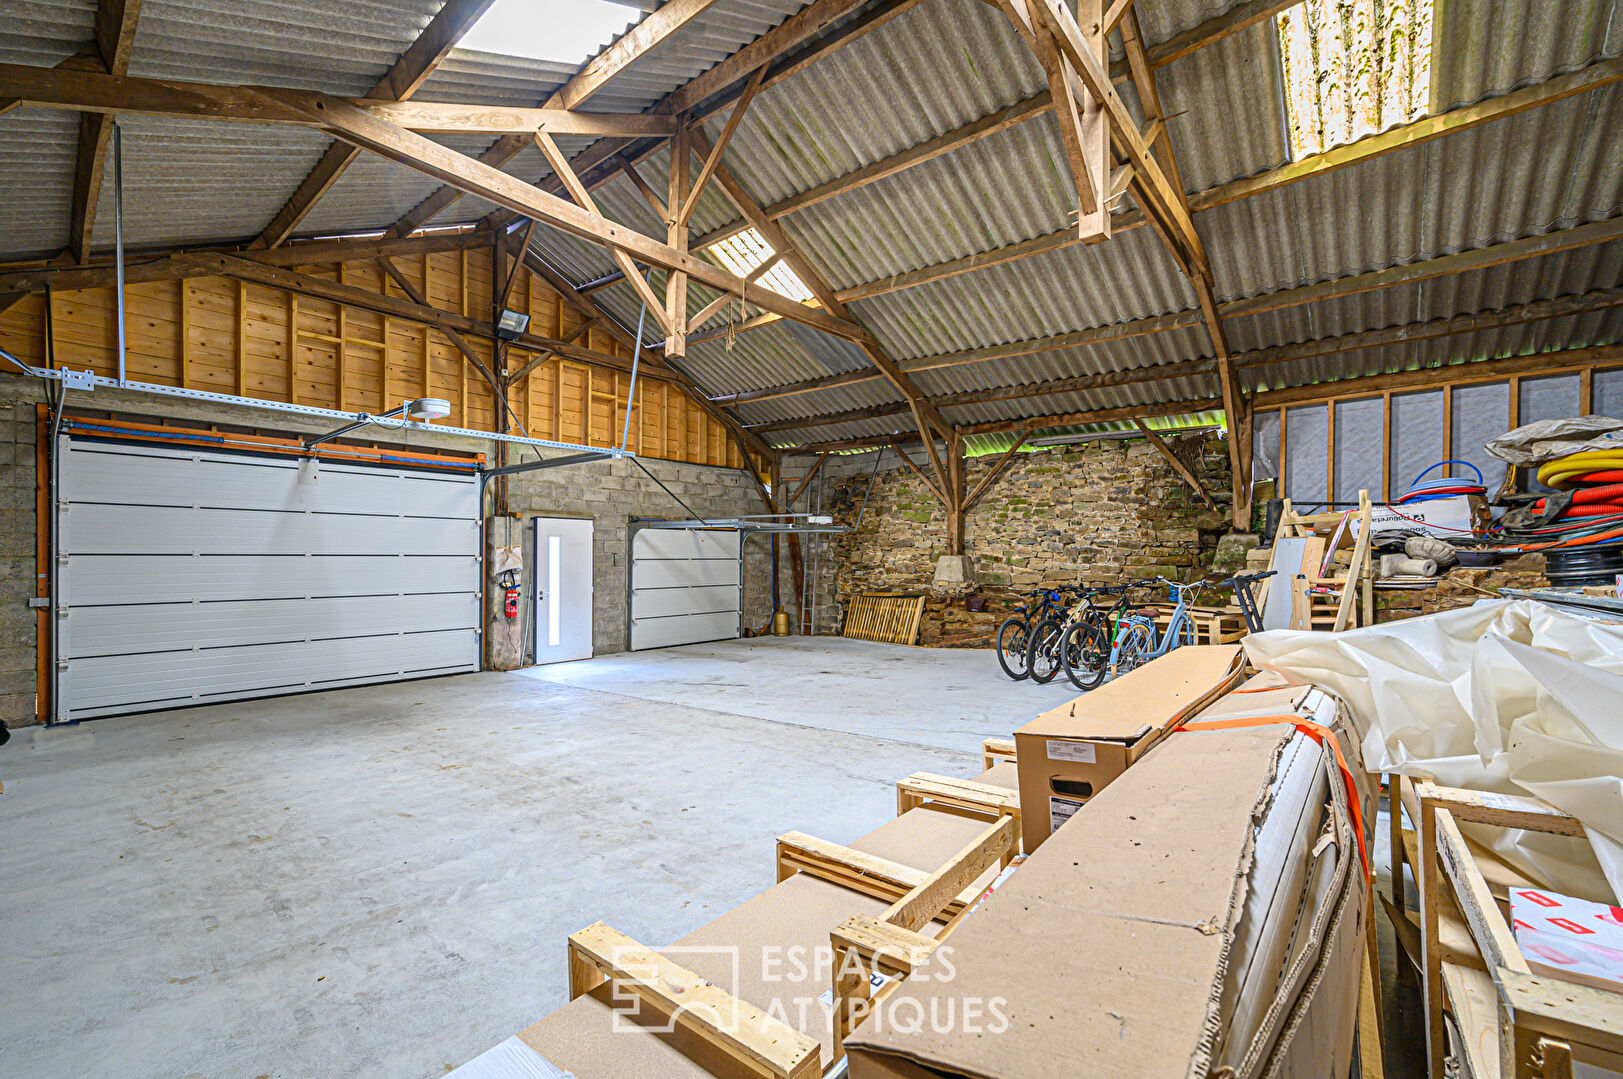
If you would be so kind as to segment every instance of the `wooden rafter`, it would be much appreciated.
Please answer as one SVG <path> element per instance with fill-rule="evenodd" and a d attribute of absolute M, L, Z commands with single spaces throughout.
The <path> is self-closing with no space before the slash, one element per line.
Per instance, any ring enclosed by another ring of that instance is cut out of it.
<path fill-rule="evenodd" d="M 1218 312 L 1224 319 L 1252 315 L 1503 265 L 1623 239 L 1623 217 L 1529 237 L 1432 259 L 1218 304 Z M 1204 316 L 1198 309 L 1155 316 L 1078 331 L 981 348 L 899 360 L 902 370 L 912 373 L 1073 348 L 1203 325 Z M 727 405 L 777 398 L 877 380 L 880 376 L 870 371 L 854 371 L 781 386 L 717 396 L 716 403 Z"/>
<path fill-rule="evenodd" d="M 746 470 L 754 473 L 752 458 L 775 459 L 778 453 L 756 435 L 743 429 L 736 419 L 724 409 L 711 403 L 708 397 L 689 375 L 677 368 L 644 361 L 647 367 L 669 371 L 697 405 L 720 424 L 733 439 L 746 463 Z M 610 318 L 588 297 L 579 293 L 573 286 L 532 252 L 527 249 L 524 254 L 525 265 L 587 318 L 599 320 L 606 330 L 628 349 L 634 349 L 636 344 L 625 330 Z"/>
<path fill-rule="evenodd" d="M 549 133 L 537 129 L 533 137 L 536 144 L 542 151 L 557 176 L 561 178 L 567 191 L 579 206 L 596 216 L 601 216 L 595 202 Z M 644 276 L 639 272 L 626 252 L 618 247 L 612 247 L 609 252 L 622 272 L 634 287 L 649 310 L 654 313 L 657 322 L 663 328 L 668 326 L 667 315 L 663 302 L 656 297 Z"/>
<path fill-rule="evenodd" d="M 1154 446 L 1169 463 L 1184 482 L 1215 512 L 1219 510 L 1218 505 L 1193 472 L 1142 419 L 1134 416 L 1134 422 L 1149 443 Z"/>
<path fill-rule="evenodd" d="M 828 458 L 829 453 L 822 453 L 813 465 L 800 480 L 785 502 L 786 509 L 794 503 L 814 479 Z"/>
<path fill-rule="evenodd" d="M 688 249 L 688 231 L 681 214 L 687 209 L 691 183 L 691 132 L 684 128 L 671 142 L 666 205 L 672 211 L 667 223 L 667 245 L 686 255 Z M 665 317 L 662 322 L 666 331 L 665 352 L 668 358 L 679 358 L 684 355 L 687 329 L 687 304 L 688 278 L 685 273 L 673 272 L 666 275 Z"/>
<path fill-rule="evenodd" d="M 466 250 L 488 245 L 488 233 L 471 230 L 459 233 L 448 233 L 400 239 L 355 239 L 303 242 L 274 249 L 232 252 L 245 259 L 269 265 L 300 266 L 364 260 L 386 257 Z M 0 295 L 41 291 L 48 287 L 65 290 L 105 287 L 113 284 L 117 272 L 110 261 L 98 261 L 87 267 L 36 266 L 0 272 Z M 170 257 L 176 255 L 210 253 L 208 249 L 148 252 L 126 267 L 126 279 L 129 283 L 177 279 L 182 264 Z"/>
<path fill-rule="evenodd" d="M 1028 426 L 1004 453 L 998 459 L 972 490 L 964 501 L 963 509 L 966 513 L 973 508 L 996 481 L 1002 476 L 1014 459 L 1015 455 L 1028 440 L 1033 432 Z"/>
<path fill-rule="evenodd" d="M 75 173 L 72 195 L 67 253 L 72 262 L 82 265 L 88 260 L 107 153 L 112 134 L 113 118 L 108 114 L 86 113 L 80 116 Z M 127 72 L 142 0 L 101 0 L 97 8 L 94 37 L 95 51 L 106 73 L 120 77 Z"/>
<path fill-rule="evenodd" d="M 543 108 L 576 109 L 693 20 L 703 14 L 717 0 L 669 0 L 591 60 L 580 71 L 542 103 Z M 430 194 L 389 229 L 393 235 L 408 235 L 454 204 L 465 192 L 451 183 Z M 530 135 L 526 133 L 505 135 L 479 157 L 480 161 L 498 170 L 530 145 Z M 610 157 L 623 142 L 610 145 L 607 139 L 595 149 Z M 589 165 L 576 164 L 584 170 Z"/>
<path fill-rule="evenodd" d="M 724 165 L 718 163 L 714 171 L 715 180 L 746 219 L 750 221 L 771 248 L 800 279 L 829 314 L 843 322 L 854 325 L 845 307 L 838 301 L 821 276 L 796 249 L 779 227 L 764 216 L 759 206 Z M 953 430 L 885 352 L 870 332 L 862 330 L 851 338 L 880 372 L 917 408 L 920 423 L 929 425 L 949 439 Z M 692 135 L 695 148 L 702 154 L 708 154 L 710 146 L 702 131 L 695 130 Z M 778 295 L 767 289 L 756 289 L 751 295 L 758 306 L 771 308 L 765 298 Z M 743 284 L 736 290 L 743 296 Z"/>
<path fill-rule="evenodd" d="M 435 326 L 488 384 L 497 399 L 505 399 L 505 387 L 498 377 L 472 347 L 458 329 L 445 325 Z M 395 264 L 393 260 L 385 257 L 376 261 L 387 276 L 406 296 L 411 302 L 425 308 L 431 307 L 422 291 Z"/>
<path fill-rule="evenodd" d="M 1247 371 L 1387 346 L 1482 333 L 1486 331 L 1559 318 L 1569 318 L 1623 307 L 1623 289 L 1612 289 L 1513 306 L 1506 309 L 1378 329 L 1257 350 L 1235 356 L 1235 367 Z M 977 390 L 934 396 L 930 400 L 939 407 L 1026 399 L 1217 375 L 1217 362 L 1209 358 L 1069 378 L 992 390 Z M 899 415 L 909 411 L 906 404 L 884 404 L 834 413 L 754 424 L 751 429 L 761 434 Z"/>
<path fill-rule="evenodd" d="M 455 44 L 495 0 L 448 0 L 441 9 L 367 96 L 376 100 L 406 100 L 413 96 Z M 318 201 L 339 179 L 359 154 L 358 148 L 335 141 L 253 243 L 254 247 L 275 247 L 285 241 Z"/>
<path fill-rule="evenodd" d="M 677 225 L 685 229 L 705 188 L 712 176 L 750 103 L 759 90 L 767 69 L 764 63 L 749 82 L 729 116 L 722 131 L 712 146 L 688 195 L 675 216 Z"/>
<path fill-rule="evenodd" d="M 910 470 L 926 487 L 935 498 L 944 506 L 948 505 L 947 497 L 941 488 L 914 462 L 909 454 L 900 447 L 899 440 L 893 437 L 887 437 L 888 443 Z M 927 436 L 923 440 L 928 447 L 934 440 L 934 436 L 925 431 Z"/>

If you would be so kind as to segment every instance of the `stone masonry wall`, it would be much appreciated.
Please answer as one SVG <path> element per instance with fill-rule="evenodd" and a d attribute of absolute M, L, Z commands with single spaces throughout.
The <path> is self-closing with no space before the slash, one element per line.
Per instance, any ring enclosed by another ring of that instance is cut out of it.
<path fill-rule="evenodd" d="M 35 722 L 36 615 L 28 606 L 35 578 L 35 407 L 44 397 L 38 381 L 0 374 L 0 552 L 0 719 L 12 727 Z M 627 528 L 631 516 L 686 518 L 689 514 L 629 460 L 520 473 L 510 480 L 509 508 L 513 513 L 593 518 L 594 522 L 594 652 L 617 652 L 626 648 Z M 92 409 L 201 424 L 220 423 L 293 434 L 326 431 L 336 424 L 264 409 L 208 404 L 103 389 L 70 394 L 69 409 Z M 740 470 L 648 459 L 642 463 L 699 515 L 733 517 L 763 512 L 760 500 L 747 475 Z M 769 541 L 758 536 L 745 544 L 745 627 L 757 630 L 771 618 Z M 494 453 L 494 442 L 414 433 L 406 437 L 414 448 Z M 487 613 L 491 623 L 499 628 L 500 590 L 487 581 Z M 795 606 L 785 553 L 783 595 L 789 610 Z M 402 437 L 378 430 L 378 440 L 398 444 Z M 521 523 L 514 521 L 512 534 L 518 543 Z M 505 528 L 496 524 L 498 543 Z M 519 621 L 531 616 L 524 608 Z"/>
<path fill-rule="evenodd" d="M 1215 513 L 1194 494 L 1155 448 L 1142 440 L 1097 442 L 1020 454 L 965 518 L 965 554 L 973 557 L 984 613 L 968 612 L 965 595 L 929 595 L 921 630 L 922 644 L 984 645 L 1007 614 L 1014 593 L 1053 583 L 1111 583 L 1160 575 L 1185 581 L 1203 575 L 1228 524 L 1229 472 L 1225 442 L 1207 434 L 1166 439 L 1219 503 Z M 821 580 L 831 615 L 850 593 L 884 590 L 930 592 L 937 558 L 946 552 L 946 515 L 922 482 L 906 468 L 880 469 L 860 528 L 834 543 L 835 571 Z M 853 460 L 829 486 L 828 503 L 840 524 L 854 524 L 868 481 L 868 468 Z M 998 458 L 994 455 L 970 459 L 965 470 L 965 491 L 972 491 Z"/>

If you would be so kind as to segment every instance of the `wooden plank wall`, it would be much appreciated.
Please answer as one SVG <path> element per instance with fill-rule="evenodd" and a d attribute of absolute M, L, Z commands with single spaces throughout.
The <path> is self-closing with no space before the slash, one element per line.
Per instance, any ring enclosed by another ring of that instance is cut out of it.
<path fill-rule="evenodd" d="M 450 400 L 448 424 L 482 430 L 496 430 L 496 400 L 489 385 L 440 332 L 416 323 L 235 280 L 213 277 L 133 284 L 127 287 L 127 370 L 131 379 L 254 398 L 352 411 L 379 412 L 421 395 Z M 605 447 L 620 444 L 630 374 L 555 356 L 537 366 L 511 393 L 510 405 L 532 437 Z M 680 387 L 664 381 L 639 380 L 629 446 L 638 455 L 727 467 L 744 466 L 734 442 Z M 116 305 L 112 288 L 51 293 L 49 322 L 56 365 L 116 376 Z M 437 307 L 482 319 L 490 317 L 491 268 L 489 252 L 476 250 L 395 258 L 396 265 Z M 522 269 L 509 304 L 531 315 L 532 334 L 565 339 L 584 320 L 545 283 Z M 33 365 L 48 366 L 46 295 L 32 295 L 0 315 L 0 345 Z M 300 272 L 403 298 L 404 294 L 373 261 L 300 268 Z M 596 326 L 575 344 L 629 360 L 629 350 Z M 493 342 L 468 335 L 467 342 L 489 365 Z M 517 347 L 509 352 L 507 368 L 517 370 L 534 356 Z"/>

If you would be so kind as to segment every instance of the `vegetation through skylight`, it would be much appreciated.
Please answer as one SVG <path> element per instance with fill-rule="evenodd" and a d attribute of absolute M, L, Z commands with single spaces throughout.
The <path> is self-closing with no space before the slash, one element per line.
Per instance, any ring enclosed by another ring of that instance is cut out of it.
<path fill-rule="evenodd" d="M 1424 116 L 1430 93 L 1433 0 L 1305 0 L 1275 16 L 1283 62 L 1292 158 L 1297 159 Z"/>
<path fill-rule="evenodd" d="M 733 236 L 712 245 L 709 249 L 730 272 L 744 278 L 776 253 L 755 228 L 750 227 Z M 812 300 L 812 293 L 796 274 L 783 262 L 779 262 L 757 279 L 759 284 L 788 298 L 801 302 Z"/>
<path fill-rule="evenodd" d="M 644 17 L 642 11 L 606 0 L 497 0 L 457 43 L 460 48 L 516 57 L 579 65 Z"/>

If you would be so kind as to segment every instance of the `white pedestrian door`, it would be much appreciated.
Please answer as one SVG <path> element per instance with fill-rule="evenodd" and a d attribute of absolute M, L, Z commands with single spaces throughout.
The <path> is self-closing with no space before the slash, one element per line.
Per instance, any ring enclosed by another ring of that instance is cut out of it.
<path fill-rule="evenodd" d="M 534 518 L 530 559 L 535 618 L 532 634 L 534 663 L 541 664 L 589 658 L 593 655 L 593 522 L 589 519 Z"/>

